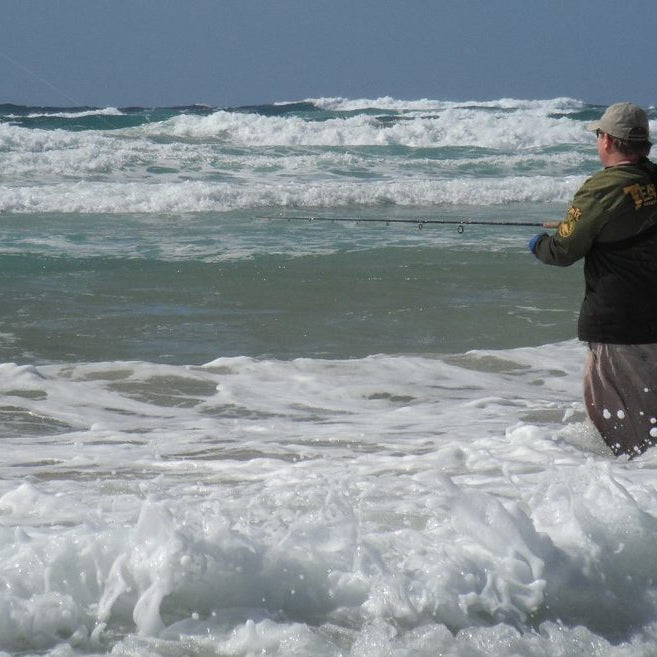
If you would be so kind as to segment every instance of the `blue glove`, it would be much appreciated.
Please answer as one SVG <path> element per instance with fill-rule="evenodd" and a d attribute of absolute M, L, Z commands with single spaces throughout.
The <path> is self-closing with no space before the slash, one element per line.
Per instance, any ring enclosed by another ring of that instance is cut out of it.
<path fill-rule="evenodd" d="M 543 233 L 535 235 L 530 239 L 528 246 L 529 246 L 529 250 L 535 255 L 536 255 L 536 249 L 537 245 L 541 239 L 545 236 L 547 236 L 547 233 Z"/>

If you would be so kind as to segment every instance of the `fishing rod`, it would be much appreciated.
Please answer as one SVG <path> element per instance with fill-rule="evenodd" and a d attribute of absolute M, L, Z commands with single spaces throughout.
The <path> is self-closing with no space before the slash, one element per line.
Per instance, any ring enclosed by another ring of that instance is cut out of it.
<path fill-rule="evenodd" d="M 331 217 L 311 216 L 300 217 L 292 216 L 279 216 L 277 217 L 267 217 L 267 219 L 272 219 L 292 221 L 301 221 L 309 223 L 320 221 L 324 222 L 363 223 L 385 223 L 386 225 L 395 224 L 411 224 L 416 225 L 420 230 L 426 225 L 456 225 L 458 233 L 463 233 L 466 225 L 509 226 L 555 228 L 558 222 L 532 222 L 500 221 L 465 219 L 456 220 L 446 219 L 405 219 L 342 217 L 335 218 Z"/>

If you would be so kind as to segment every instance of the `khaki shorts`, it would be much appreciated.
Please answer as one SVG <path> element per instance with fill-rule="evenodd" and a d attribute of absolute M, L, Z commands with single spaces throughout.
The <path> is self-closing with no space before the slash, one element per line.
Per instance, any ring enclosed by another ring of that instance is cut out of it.
<path fill-rule="evenodd" d="M 614 344 L 590 343 L 584 380 L 584 398 L 589 417 L 615 455 L 627 454 L 634 456 L 642 453 L 650 446 L 657 444 L 657 344 L 622 345 Z"/>

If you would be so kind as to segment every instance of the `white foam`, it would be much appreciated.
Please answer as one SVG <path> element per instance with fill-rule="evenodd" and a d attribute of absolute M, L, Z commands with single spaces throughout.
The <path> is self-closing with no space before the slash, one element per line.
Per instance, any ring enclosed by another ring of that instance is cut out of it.
<path fill-rule="evenodd" d="M 0 212 L 135 213 L 217 212 L 250 208 L 326 208 L 373 207 L 390 205 L 435 207 L 445 205 L 501 205 L 511 203 L 536 203 L 565 202 L 584 179 L 570 176 L 559 179 L 536 175 L 530 186 L 524 176 L 485 180 L 474 183 L 468 179 L 446 180 L 426 179 L 384 182 L 332 182 L 310 183 L 295 181 L 284 183 L 254 183 L 247 187 L 241 184 L 188 181 L 177 183 L 138 182 L 124 183 L 85 182 L 15 187 L 0 184 Z"/>
<path fill-rule="evenodd" d="M 543 147 L 561 143 L 573 143 L 591 141 L 584 125 L 565 118 L 553 118 L 539 109 L 530 108 L 524 114 L 511 114 L 506 111 L 495 112 L 477 111 L 467 107 L 450 106 L 431 116 L 416 116 L 412 120 L 381 124 L 377 118 L 369 115 L 357 115 L 345 118 L 310 121 L 294 116 L 265 116 L 254 114 L 219 111 L 207 116 L 185 115 L 175 117 L 158 124 L 150 124 L 139 129 L 149 136 L 203 139 L 218 139 L 235 146 L 386 146 L 397 145 L 415 148 L 457 147 L 476 147 L 514 149 Z"/>
<path fill-rule="evenodd" d="M 2 436 L 5 450 L 0 476 L 0 650 L 52 650 L 63 641 L 78 649 L 181 654 L 211 650 L 247 655 L 264 650 L 273 655 L 337 655 L 432 654 L 438 649 L 463 657 L 483 645 L 502 655 L 513 644 L 518 654 L 571 654 L 582 641 L 601 655 L 655 641 L 653 585 L 657 498 L 653 484 L 657 457 L 649 452 L 632 462 L 613 460 L 585 420 L 579 391 L 584 348 L 574 341 L 540 348 L 476 352 L 446 358 L 382 356 L 343 361 L 220 358 L 200 368 L 129 362 L 0 367 L 0 395 L 27 426 L 40 427 L 38 452 L 20 434 Z"/>

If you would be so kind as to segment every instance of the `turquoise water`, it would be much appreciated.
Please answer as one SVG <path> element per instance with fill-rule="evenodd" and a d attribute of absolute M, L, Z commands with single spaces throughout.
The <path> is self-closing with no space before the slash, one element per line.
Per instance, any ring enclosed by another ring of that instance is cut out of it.
<path fill-rule="evenodd" d="M 428 226 L 421 230 L 410 224 L 292 223 L 277 219 L 261 221 L 228 213 L 219 216 L 206 212 L 156 226 L 151 217 L 87 216 L 14 217 L 5 222 L 5 254 L 0 257 L 4 312 L 0 320 L 3 352 L 7 360 L 36 362 L 135 359 L 182 364 L 201 364 L 219 356 L 351 358 L 377 353 L 452 353 L 474 348 L 507 348 L 553 342 L 572 337 L 580 289 L 577 270 L 547 272 L 526 257 L 527 228 L 468 226 L 461 235 L 454 226 Z M 45 236 L 34 243 L 33 235 Z"/>

